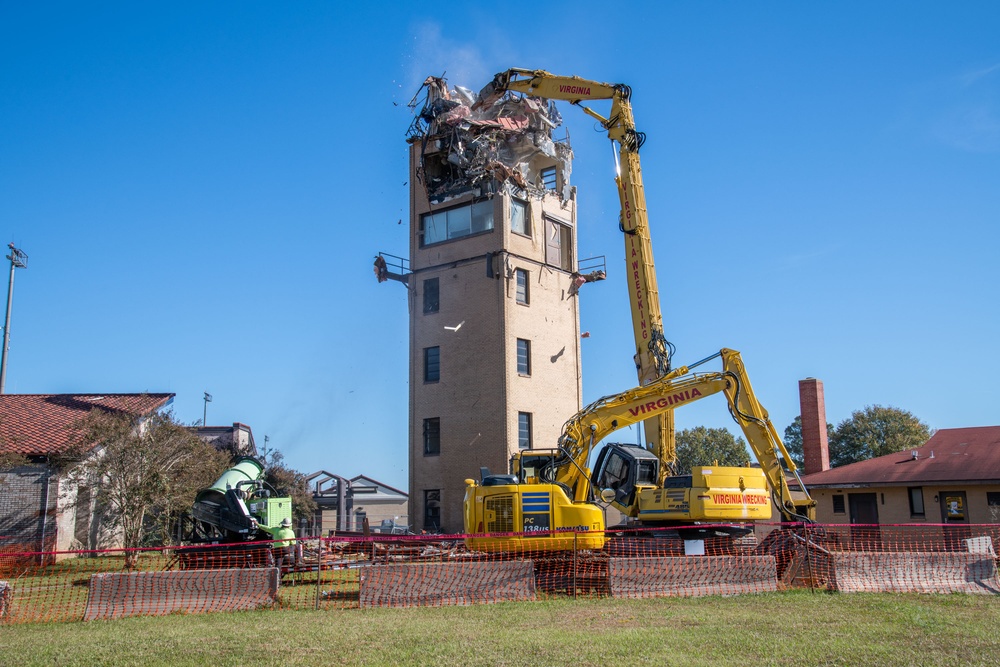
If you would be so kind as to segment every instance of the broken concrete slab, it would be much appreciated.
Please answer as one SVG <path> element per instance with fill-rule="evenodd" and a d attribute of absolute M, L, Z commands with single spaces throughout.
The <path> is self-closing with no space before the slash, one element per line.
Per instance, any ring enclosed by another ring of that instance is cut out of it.
<path fill-rule="evenodd" d="M 420 563 L 382 565 L 366 568 L 361 572 L 359 600 L 361 608 L 460 605 L 478 604 L 505 601 L 530 601 L 535 599 L 534 567 L 531 561 L 512 561 L 506 562 Z"/>
<path fill-rule="evenodd" d="M 221 611 L 252 610 L 272 605 L 276 600 L 280 575 L 278 568 L 249 568 L 243 569 L 110 573 L 91 575 L 84 620 L 109 619 L 143 615 L 150 616 L 177 613 L 199 613 Z"/>
<path fill-rule="evenodd" d="M 985 554 L 957 552 L 907 552 L 838 552 L 830 554 L 831 588 L 841 592 L 894 592 L 999 594 L 1000 588 L 995 559 Z"/>
<path fill-rule="evenodd" d="M 612 597 L 635 598 L 675 596 L 733 595 L 777 591 L 777 571 L 775 559 L 771 556 L 683 556 L 677 557 L 634 558 L 612 558 L 609 562 L 608 575 L 609 587 Z"/>

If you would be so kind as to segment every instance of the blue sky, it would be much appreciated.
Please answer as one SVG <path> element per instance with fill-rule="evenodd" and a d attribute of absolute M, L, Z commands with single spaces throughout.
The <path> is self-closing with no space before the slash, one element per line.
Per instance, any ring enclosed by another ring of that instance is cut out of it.
<path fill-rule="evenodd" d="M 7 393 L 174 392 L 174 414 L 185 423 L 202 419 L 204 390 L 210 392 L 209 424 L 247 423 L 305 473 L 321 468 L 351 476 L 361 473 L 406 488 L 407 314 L 403 287 L 375 282 L 370 264 L 377 251 L 407 254 L 407 103 L 429 73 L 477 90 L 496 72 L 515 66 L 632 85 L 636 125 L 649 136 L 641 155 L 666 329 L 683 364 L 728 347 L 741 350 L 757 393 L 780 432 L 798 413 L 797 380 L 815 376 L 825 383 L 828 420 L 836 423 L 870 403 L 906 408 L 935 428 L 996 425 L 1000 361 L 992 351 L 1000 324 L 997 305 L 1000 187 L 1000 6 L 992 2 L 634 3 L 616 15 L 607 3 L 573 2 L 503 8 L 503 4 L 321 3 L 42 3 L 4 3 L 0 18 L 0 239 L 27 251 L 30 265 L 16 274 Z M 632 347 L 611 152 L 607 140 L 581 112 L 564 107 L 576 157 L 572 177 L 579 194 L 579 257 L 607 255 L 610 277 L 580 294 L 585 399 L 633 386 Z M 679 427 L 723 426 L 737 432 L 720 398 L 710 398 L 677 415 Z"/>

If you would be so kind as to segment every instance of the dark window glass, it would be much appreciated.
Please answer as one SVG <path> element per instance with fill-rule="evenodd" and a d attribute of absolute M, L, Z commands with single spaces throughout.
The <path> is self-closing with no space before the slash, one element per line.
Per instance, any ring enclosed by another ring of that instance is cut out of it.
<path fill-rule="evenodd" d="M 439 278 L 431 278 L 423 281 L 423 313 L 435 313 L 439 311 Z"/>
<path fill-rule="evenodd" d="M 531 370 L 530 355 L 530 341 L 523 339 L 517 339 L 517 372 L 521 375 L 530 375 Z"/>
<path fill-rule="evenodd" d="M 532 417 L 531 413 L 522 412 L 518 412 L 518 446 L 520 450 L 524 450 L 531 449 L 532 443 L 531 425 Z"/>
<path fill-rule="evenodd" d="M 440 519 L 440 490 L 424 490 L 424 530 L 435 532 L 439 531 L 441 526 Z"/>
<path fill-rule="evenodd" d="M 424 455 L 427 456 L 440 454 L 440 418 L 426 418 L 423 422 Z"/>
<path fill-rule="evenodd" d="M 528 305 L 529 301 L 529 292 L 528 271 L 521 269 L 515 269 L 516 285 L 516 299 L 517 303 Z"/>
<path fill-rule="evenodd" d="M 491 199 L 473 204 L 457 207 L 448 210 L 425 214 L 421 218 L 421 243 L 422 247 L 465 236 L 491 230 L 493 229 L 493 203 Z"/>
<path fill-rule="evenodd" d="M 836 514 L 845 514 L 845 498 L 842 494 L 832 495 L 833 505 L 833 512 Z"/>
<path fill-rule="evenodd" d="M 923 495 L 922 491 L 922 487 L 909 487 L 909 494 L 910 512 L 911 516 L 924 516 L 925 514 Z"/>
<path fill-rule="evenodd" d="M 424 348 L 424 382 L 438 382 L 440 379 L 440 347 L 434 347 Z"/>

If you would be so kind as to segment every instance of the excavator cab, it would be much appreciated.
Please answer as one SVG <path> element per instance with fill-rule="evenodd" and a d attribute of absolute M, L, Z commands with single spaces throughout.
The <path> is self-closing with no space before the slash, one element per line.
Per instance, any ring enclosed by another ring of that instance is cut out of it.
<path fill-rule="evenodd" d="M 611 489 L 614 493 L 614 503 L 621 507 L 637 510 L 636 493 L 638 488 L 654 488 L 657 484 L 659 459 L 651 452 L 640 446 L 627 444 L 609 443 L 601 450 L 595 465 L 595 473 L 593 477 L 593 487 L 599 489 Z"/>

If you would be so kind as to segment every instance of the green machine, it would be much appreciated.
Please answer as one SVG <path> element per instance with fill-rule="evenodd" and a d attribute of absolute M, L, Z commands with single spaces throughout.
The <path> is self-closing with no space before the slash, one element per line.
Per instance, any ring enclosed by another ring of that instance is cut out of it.
<path fill-rule="evenodd" d="M 284 518 L 292 519 L 292 503 L 290 497 L 278 497 L 272 488 L 264 482 L 264 465 L 254 457 L 242 457 L 230 468 L 226 470 L 214 484 L 198 493 L 190 514 L 194 520 L 194 540 L 204 542 L 231 542 L 267 539 L 257 527 L 277 528 Z"/>

